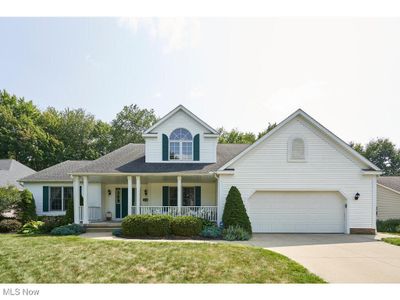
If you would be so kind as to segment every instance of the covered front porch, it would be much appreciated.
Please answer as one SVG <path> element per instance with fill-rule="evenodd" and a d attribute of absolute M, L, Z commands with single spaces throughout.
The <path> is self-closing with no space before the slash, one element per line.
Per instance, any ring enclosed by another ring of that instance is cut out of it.
<path fill-rule="evenodd" d="M 195 175 L 166 175 L 152 174 L 138 175 L 132 174 L 98 175 L 73 176 L 75 223 L 87 224 L 107 221 L 112 222 L 120 221 L 128 215 L 140 214 L 182 216 L 194 216 L 217 222 L 217 181 L 215 177 L 209 174 Z"/>

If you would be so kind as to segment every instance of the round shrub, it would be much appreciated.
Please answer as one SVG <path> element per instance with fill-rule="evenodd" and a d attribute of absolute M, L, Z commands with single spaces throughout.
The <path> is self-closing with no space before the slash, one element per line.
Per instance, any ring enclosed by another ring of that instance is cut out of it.
<path fill-rule="evenodd" d="M 152 216 L 148 215 L 129 215 L 122 220 L 122 225 L 121 223 L 123 237 L 124 236 L 129 237 L 142 237 L 147 236 L 147 220 Z"/>
<path fill-rule="evenodd" d="M 66 225 L 58 227 L 57 227 L 51 230 L 50 234 L 52 235 L 56 235 L 60 236 L 65 235 L 78 235 L 84 233 L 85 231 L 84 227 L 80 225 L 76 224 L 68 224 L 70 225 Z"/>
<path fill-rule="evenodd" d="M 4 220 L 0 221 L 0 232 L 4 233 L 13 232 L 17 232 L 22 226 L 22 225 L 18 220 L 12 219 L 2 219 Z"/>
<path fill-rule="evenodd" d="M 203 227 L 202 232 L 201 230 L 200 236 L 208 238 L 218 238 L 221 236 L 222 232 L 222 231 L 219 227 L 215 226 L 205 226 L 207 227 Z"/>
<path fill-rule="evenodd" d="M 246 209 L 243 203 L 241 195 L 238 189 L 234 186 L 232 186 L 229 191 L 227 196 L 222 218 L 223 223 L 225 228 L 232 226 L 239 226 L 244 229 L 250 234 L 252 233 L 251 223 L 247 214 Z"/>
<path fill-rule="evenodd" d="M 117 237 L 123 236 L 122 235 L 122 229 L 118 228 L 116 230 L 115 228 L 112 232 L 112 236 L 113 235 Z"/>
<path fill-rule="evenodd" d="M 171 234 L 171 223 L 172 217 L 167 215 L 151 215 L 147 220 L 147 227 L 146 227 L 148 235 L 154 237 L 164 237 Z"/>
<path fill-rule="evenodd" d="M 171 224 L 171 230 L 173 235 L 180 236 L 195 236 L 199 235 L 202 229 L 202 222 L 200 218 L 189 216 L 180 216 L 172 219 Z"/>
<path fill-rule="evenodd" d="M 250 238 L 250 234 L 243 228 L 237 225 L 233 225 L 235 226 L 230 226 L 223 231 L 223 239 L 226 240 L 231 241 L 238 240 L 240 241 L 245 240 L 249 240 Z"/>

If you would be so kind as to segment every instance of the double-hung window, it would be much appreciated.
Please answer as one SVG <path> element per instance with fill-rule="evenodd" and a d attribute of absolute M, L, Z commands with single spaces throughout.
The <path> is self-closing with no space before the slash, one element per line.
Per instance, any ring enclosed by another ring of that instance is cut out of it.
<path fill-rule="evenodd" d="M 50 187 L 49 190 L 49 205 L 50 211 L 65 211 L 67 207 L 67 203 L 68 201 L 73 199 L 73 187 Z"/>

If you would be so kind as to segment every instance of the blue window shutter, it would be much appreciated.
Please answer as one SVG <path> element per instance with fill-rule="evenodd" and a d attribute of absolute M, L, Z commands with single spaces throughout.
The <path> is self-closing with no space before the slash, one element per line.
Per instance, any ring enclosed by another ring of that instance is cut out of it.
<path fill-rule="evenodd" d="M 199 161 L 200 159 L 200 141 L 199 134 L 198 134 L 194 136 L 193 144 L 194 150 L 193 157 L 194 161 Z"/>
<path fill-rule="evenodd" d="M 49 187 L 47 186 L 43 186 L 43 212 L 48 212 L 49 210 Z"/>
<path fill-rule="evenodd" d="M 135 206 L 136 204 L 136 197 L 135 188 L 132 188 L 132 202 L 131 206 Z"/>
<path fill-rule="evenodd" d="M 201 186 L 196 186 L 195 189 L 195 205 L 197 206 L 201 206 Z"/>
<path fill-rule="evenodd" d="M 168 146 L 169 140 L 167 136 L 168 135 L 163 134 L 162 137 L 162 160 L 164 161 L 168 161 L 168 155 L 169 157 L 168 152 L 169 144 Z"/>
<path fill-rule="evenodd" d="M 163 206 L 168 206 L 169 204 L 169 187 L 167 186 L 163 186 L 162 198 Z"/>

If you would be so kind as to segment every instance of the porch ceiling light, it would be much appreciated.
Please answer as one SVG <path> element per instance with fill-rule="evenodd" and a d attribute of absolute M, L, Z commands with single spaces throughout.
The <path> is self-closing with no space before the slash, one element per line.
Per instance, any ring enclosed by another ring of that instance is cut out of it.
<path fill-rule="evenodd" d="M 360 196 L 361 195 L 357 192 L 354 197 L 355 200 L 358 200 Z"/>

